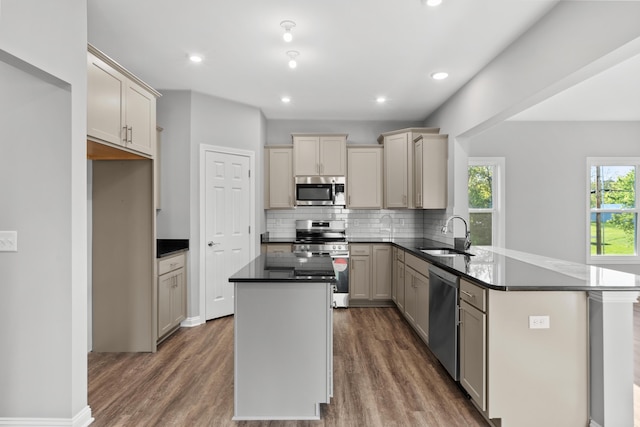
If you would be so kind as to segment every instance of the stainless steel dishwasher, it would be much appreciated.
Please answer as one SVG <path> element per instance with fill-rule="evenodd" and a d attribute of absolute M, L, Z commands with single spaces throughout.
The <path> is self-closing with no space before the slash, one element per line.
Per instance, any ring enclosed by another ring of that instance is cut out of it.
<path fill-rule="evenodd" d="M 459 313 L 458 306 L 459 277 L 431 264 L 429 271 L 429 347 L 456 382 L 459 378 L 458 333 Z"/>

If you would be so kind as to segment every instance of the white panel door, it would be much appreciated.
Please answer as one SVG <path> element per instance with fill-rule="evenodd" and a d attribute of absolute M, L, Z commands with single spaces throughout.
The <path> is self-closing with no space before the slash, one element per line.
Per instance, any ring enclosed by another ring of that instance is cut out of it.
<path fill-rule="evenodd" d="M 206 320 L 233 314 L 234 310 L 234 285 L 228 282 L 229 277 L 250 261 L 250 184 L 249 175 L 250 159 L 245 156 L 211 151 L 207 151 L 205 161 L 205 240 L 204 244 L 205 258 L 205 276 Z"/>

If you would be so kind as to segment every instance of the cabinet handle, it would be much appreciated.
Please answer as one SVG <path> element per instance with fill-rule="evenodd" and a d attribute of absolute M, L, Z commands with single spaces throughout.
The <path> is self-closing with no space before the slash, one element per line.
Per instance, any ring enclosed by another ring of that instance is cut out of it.
<path fill-rule="evenodd" d="M 127 126 L 123 126 L 123 136 L 122 141 L 126 143 L 127 142 L 128 130 Z"/>
<path fill-rule="evenodd" d="M 293 206 L 292 200 L 292 196 L 290 194 L 289 197 L 289 205 L 290 207 Z"/>
<path fill-rule="evenodd" d="M 405 195 L 402 196 L 403 204 L 407 204 L 407 196 Z"/>
<path fill-rule="evenodd" d="M 474 299 L 477 297 L 473 294 L 468 292 L 461 289 L 460 292 L 465 295 L 469 297 L 470 298 Z"/>
<path fill-rule="evenodd" d="M 351 205 L 351 195 L 349 195 L 348 198 L 348 204 Z"/>
<path fill-rule="evenodd" d="M 132 143 L 132 138 L 133 132 L 132 127 L 130 127 L 128 128 L 129 132 L 129 136 L 128 141 L 130 143 Z"/>

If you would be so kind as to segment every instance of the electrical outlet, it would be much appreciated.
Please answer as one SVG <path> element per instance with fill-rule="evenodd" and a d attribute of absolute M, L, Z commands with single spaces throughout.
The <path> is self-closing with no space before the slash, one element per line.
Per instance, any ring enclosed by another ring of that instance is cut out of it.
<path fill-rule="evenodd" d="M 529 329 L 549 329 L 550 327 L 550 317 L 546 315 L 544 316 L 529 316 Z"/>
<path fill-rule="evenodd" d="M 17 231 L 0 231 L 0 252 L 17 252 Z"/>

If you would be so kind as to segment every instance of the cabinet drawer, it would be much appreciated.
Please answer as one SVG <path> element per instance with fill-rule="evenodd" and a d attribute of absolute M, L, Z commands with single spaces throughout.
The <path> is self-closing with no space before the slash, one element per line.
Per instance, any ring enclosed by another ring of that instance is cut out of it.
<path fill-rule="evenodd" d="M 371 255 L 371 246 L 369 245 L 357 244 L 351 244 L 350 243 L 349 248 L 350 255 L 362 255 L 367 256 Z"/>
<path fill-rule="evenodd" d="M 396 260 L 397 260 L 403 263 L 405 262 L 405 251 L 401 249 L 397 249 L 396 256 Z"/>
<path fill-rule="evenodd" d="M 162 275 L 174 270 L 181 268 L 185 266 L 185 258 L 184 254 L 173 256 L 165 259 L 161 259 L 158 263 L 158 275 Z"/>
<path fill-rule="evenodd" d="M 465 301 L 484 312 L 486 311 L 486 290 L 479 286 L 471 283 L 462 279 L 460 282 L 460 300 Z"/>
<path fill-rule="evenodd" d="M 405 265 L 412 268 L 426 277 L 429 277 L 429 263 L 425 261 L 410 254 L 406 254 L 405 259 Z"/>

